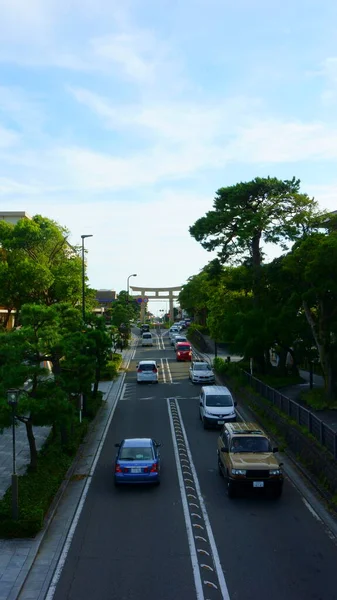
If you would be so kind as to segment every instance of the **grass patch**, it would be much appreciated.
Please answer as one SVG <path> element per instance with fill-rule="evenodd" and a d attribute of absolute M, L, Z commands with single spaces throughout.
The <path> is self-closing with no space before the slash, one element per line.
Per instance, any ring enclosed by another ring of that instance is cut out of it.
<path fill-rule="evenodd" d="M 331 401 L 327 396 L 323 388 L 314 388 L 312 389 L 303 391 L 300 395 L 301 400 L 307 404 L 307 405 L 316 410 L 323 410 L 328 408 L 333 409 L 337 409 L 337 401 Z"/>

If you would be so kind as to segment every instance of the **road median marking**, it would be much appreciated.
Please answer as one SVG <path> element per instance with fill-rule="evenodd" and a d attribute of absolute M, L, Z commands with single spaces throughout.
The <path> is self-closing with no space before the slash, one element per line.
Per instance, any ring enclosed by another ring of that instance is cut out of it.
<path fill-rule="evenodd" d="M 167 404 L 178 477 L 191 560 L 197 600 L 230 600 L 227 586 L 221 566 L 219 557 L 209 519 L 201 493 L 199 482 L 189 446 L 185 429 L 177 399 L 173 397 L 167 399 Z M 209 572 L 206 580 L 205 571 Z M 200 547 L 203 543 L 207 548 Z"/>

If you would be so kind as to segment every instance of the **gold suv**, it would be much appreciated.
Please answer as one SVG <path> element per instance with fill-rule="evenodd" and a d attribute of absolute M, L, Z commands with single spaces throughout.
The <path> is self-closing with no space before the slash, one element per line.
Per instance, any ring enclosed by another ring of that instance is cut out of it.
<path fill-rule="evenodd" d="M 282 463 L 278 462 L 274 454 L 278 450 L 277 446 L 273 448 L 267 435 L 257 424 L 244 422 L 225 423 L 218 440 L 217 454 L 219 473 L 225 477 L 229 497 L 234 497 L 236 491 L 240 488 L 254 489 L 256 488 L 270 490 L 274 497 L 280 497 L 282 493 L 283 483 Z"/>

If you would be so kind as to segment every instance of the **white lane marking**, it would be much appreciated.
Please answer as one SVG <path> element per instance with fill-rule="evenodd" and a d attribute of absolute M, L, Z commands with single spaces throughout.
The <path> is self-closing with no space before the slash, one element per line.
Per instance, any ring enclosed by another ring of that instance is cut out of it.
<path fill-rule="evenodd" d="M 126 389 L 126 385 L 124 382 L 122 390 L 120 397 L 120 400 L 123 400 L 124 398 L 125 393 Z"/>
<path fill-rule="evenodd" d="M 164 363 L 163 359 L 160 359 L 161 363 L 161 367 L 162 375 L 164 383 L 166 383 L 166 379 L 165 370 Z"/>
<path fill-rule="evenodd" d="M 316 520 L 322 524 L 323 522 L 322 520 L 310 504 L 303 496 L 302 499 L 302 500 L 305 505 L 309 511 L 313 516 Z"/>
<path fill-rule="evenodd" d="M 102 437 L 97 450 L 96 455 L 91 467 L 79 502 L 70 528 L 61 553 L 55 569 L 54 574 L 46 595 L 44 600 L 52 600 L 54 596 L 56 589 L 59 580 L 69 552 L 70 548 L 81 514 L 93 477 L 94 472 L 102 450 L 108 430 L 110 426 L 116 408 L 119 400 L 119 396 L 117 396 L 116 400 L 104 429 Z M 121 380 L 121 387 L 124 386 L 124 381 L 127 373 L 123 373 Z M 131 358 L 127 362 L 126 371 L 131 361 Z"/>
<path fill-rule="evenodd" d="M 180 419 L 181 425 L 185 438 L 187 451 L 190 461 L 190 466 L 194 479 L 196 491 L 200 505 L 200 507 L 204 520 L 213 556 L 214 563 L 222 594 L 224 600 L 230 600 L 229 594 L 222 568 L 212 529 L 210 523 L 208 515 L 202 495 L 198 478 L 188 441 L 178 401 L 176 401 L 176 405 Z"/>
<path fill-rule="evenodd" d="M 165 361 L 166 359 L 166 363 L 168 372 L 169 379 L 171 384 L 173 382 L 172 377 L 172 376 L 169 365 L 168 359 L 166 357 Z"/>
<path fill-rule="evenodd" d="M 205 600 L 199 568 L 198 560 L 191 521 L 188 506 L 182 471 L 179 458 L 179 452 L 175 436 L 174 425 L 170 407 L 170 402 L 167 398 L 167 405 L 171 431 L 174 452 L 177 472 L 180 491 L 186 528 L 191 561 L 194 580 L 196 591 L 196 596 L 198 600 Z"/>

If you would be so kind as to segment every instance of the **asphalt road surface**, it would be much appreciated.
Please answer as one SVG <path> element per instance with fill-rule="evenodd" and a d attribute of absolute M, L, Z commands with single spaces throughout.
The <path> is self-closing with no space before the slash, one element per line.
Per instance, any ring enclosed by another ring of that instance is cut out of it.
<path fill-rule="evenodd" d="M 224 479 L 218 474 L 216 452 L 217 431 L 203 430 L 198 415 L 198 387 L 188 381 L 189 363 L 177 363 L 167 335 L 156 339 L 156 346 L 152 348 L 137 347 L 136 354 L 129 367 L 121 397 L 118 403 L 54 596 L 55 600 L 222 600 L 337 600 L 337 547 L 322 525 L 308 509 L 296 488 L 286 478 L 283 496 L 278 500 L 252 494 L 232 499 L 227 498 Z M 114 444 L 124 437 L 152 437 L 161 442 L 162 473 L 161 486 L 114 488 L 113 481 Z M 138 360 L 154 358 L 161 364 L 159 384 L 136 384 L 135 368 Z"/>

